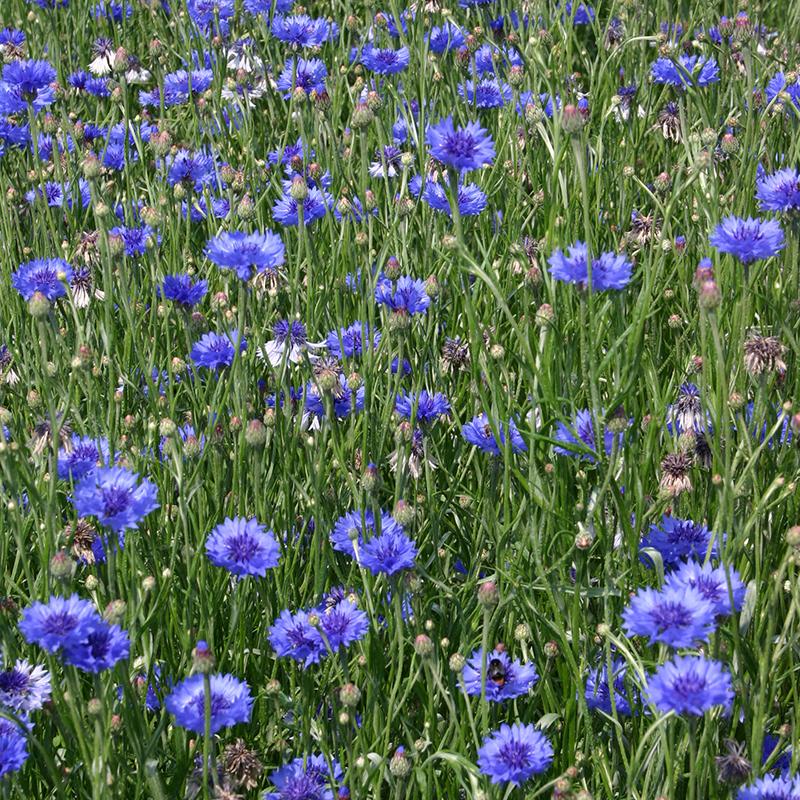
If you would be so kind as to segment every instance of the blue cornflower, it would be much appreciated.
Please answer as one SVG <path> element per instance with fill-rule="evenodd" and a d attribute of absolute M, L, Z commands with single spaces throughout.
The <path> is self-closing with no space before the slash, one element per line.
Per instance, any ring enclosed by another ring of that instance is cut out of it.
<path fill-rule="evenodd" d="M 73 274 L 72 268 L 65 260 L 58 258 L 42 258 L 33 260 L 21 265 L 17 271 L 12 274 L 11 281 L 13 286 L 25 300 L 30 300 L 35 293 L 40 293 L 52 302 L 66 294 L 66 283 L 72 280 Z"/>
<path fill-rule="evenodd" d="M 189 356 L 197 366 L 215 370 L 231 365 L 235 357 L 236 351 L 243 352 L 247 346 L 246 339 L 239 334 L 238 330 L 234 329 L 229 332 L 220 334 L 212 332 L 204 334 L 193 346 Z"/>
<path fill-rule="evenodd" d="M 576 412 L 574 419 L 569 425 L 562 422 L 558 423 L 554 438 L 563 444 L 554 446 L 554 452 L 560 455 L 571 456 L 586 460 L 593 464 L 596 460 L 598 443 L 594 428 L 593 414 L 587 409 L 583 409 Z M 610 455 L 613 449 L 615 434 L 606 427 L 603 433 L 603 448 L 606 455 Z M 622 446 L 624 438 L 624 431 L 616 434 L 618 447 Z"/>
<path fill-rule="evenodd" d="M 785 212 L 800 209 L 800 172 L 792 168 L 784 168 L 771 175 L 762 174 L 758 177 L 756 183 L 756 196 L 759 201 L 761 210 Z"/>
<path fill-rule="evenodd" d="M 508 783 L 517 786 L 525 782 L 534 775 L 546 771 L 551 765 L 553 758 L 553 748 L 548 738 L 531 724 L 516 723 L 512 726 L 505 724 L 484 739 L 482 746 L 478 751 L 478 766 L 482 774 L 489 776 L 493 784 Z"/>
<path fill-rule="evenodd" d="M 355 558 L 354 540 L 361 551 L 366 541 L 377 537 L 379 533 L 372 510 L 368 509 L 363 512 L 357 510 L 349 512 L 339 518 L 335 523 L 330 537 L 333 548 Z M 402 533 L 403 529 L 388 513 L 381 511 L 380 516 L 380 532 Z"/>
<path fill-rule="evenodd" d="M 18 659 L 14 666 L 0 672 L 0 705 L 20 716 L 41 709 L 50 698 L 51 692 L 51 676 L 47 669 L 39 665 L 32 665 L 26 660 Z"/>
<path fill-rule="evenodd" d="M 721 706 L 726 711 L 730 710 L 734 696 L 730 674 L 720 662 L 699 656 L 676 656 L 670 661 L 659 666 L 654 674 L 649 678 L 647 688 L 647 701 L 663 713 L 671 712 L 701 716 L 712 707 Z"/>
<path fill-rule="evenodd" d="M 210 87 L 213 81 L 214 73 L 212 69 L 197 69 L 189 71 L 182 69 L 164 76 L 163 83 L 163 102 L 165 107 L 169 107 L 186 104 L 190 98 L 200 95 Z M 156 108 L 160 107 L 162 94 L 157 87 L 151 91 L 140 91 L 139 100 L 142 105 L 150 106 Z"/>
<path fill-rule="evenodd" d="M 160 238 L 148 224 L 138 227 L 115 226 L 108 231 L 109 236 L 119 236 L 123 242 L 126 256 L 131 257 L 143 255 L 154 242 L 158 242 Z"/>
<path fill-rule="evenodd" d="M 0 31 L 0 48 L 5 49 L 11 54 L 21 50 L 25 43 L 26 39 L 25 33 L 18 29 L 14 29 L 7 27 Z"/>
<path fill-rule="evenodd" d="M 706 642 L 714 629 L 715 608 L 698 589 L 690 586 L 675 586 L 667 585 L 660 591 L 649 588 L 640 589 L 631 599 L 623 614 L 624 626 L 627 636 L 647 636 L 651 645 L 659 641 L 673 647 L 690 647 L 699 642 Z"/>
<path fill-rule="evenodd" d="M 363 353 L 365 342 L 368 346 L 371 340 L 373 349 L 377 348 L 381 338 L 380 332 L 376 330 L 371 332 L 371 337 L 368 322 L 357 321 L 348 326 L 329 332 L 326 338 L 326 346 L 331 355 L 340 359 L 358 357 Z"/>
<path fill-rule="evenodd" d="M 334 386 L 332 391 L 333 411 L 335 419 L 345 419 L 352 413 L 359 413 L 364 409 L 365 389 L 363 385 L 353 392 L 348 386 L 346 377 L 343 373 L 338 375 L 338 386 Z M 326 406 L 321 396 L 320 387 L 313 381 L 306 383 L 305 392 L 305 412 L 323 419 L 327 414 Z"/>
<path fill-rule="evenodd" d="M 774 770 L 785 771 L 790 769 L 792 758 L 792 746 L 786 747 L 781 744 L 781 739 L 777 736 L 770 734 L 765 734 L 762 743 L 762 765 L 764 765 L 776 755 L 778 756 L 773 761 L 771 767 Z"/>
<path fill-rule="evenodd" d="M 245 11 L 253 16 L 261 16 L 267 19 L 271 18 L 273 14 L 273 7 L 276 14 L 285 14 L 290 12 L 294 4 L 295 0 L 244 0 L 243 7 Z"/>
<path fill-rule="evenodd" d="M 745 220 L 732 215 L 724 218 L 709 237 L 709 243 L 721 252 L 735 256 L 741 263 L 746 264 L 776 255 L 785 245 L 783 230 L 777 220 L 764 220 L 749 218 Z"/>
<path fill-rule="evenodd" d="M 90 11 L 91 16 L 96 19 L 110 19 L 116 23 L 121 23 L 123 20 L 131 17 L 133 13 L 133 7 L 127 3 L 113 2 L 99 2 Z"/>
<path fill-rule="evenodd" d="M 0 717 L 0 780 L 8 774 L 18 771 L 24 764 L 28 757 L 27 746 L 27 739 L 23 728 L 17 723 L 5 717 Z"/>
<path fill-rule="evenodd" d="M 242 232 L 224 232 L 208 241 L 206 249 L 206 258 L 221 267 L 234 270 L 242 281 L 250 280 L 254 269 L 258 273 L 274 270 L 284 263 L 285 248 L 280 236 L 269 230 L 250 234 Z"/>
<path fill-rule="evenodd" d="M 473 170 L 492 163 L 495 156 L 495 148 L 491 135 L 476 122 L 470 122 L 464 127 L 455 128 L 451 116 L 428 128 L 426 138 L 430 155 L 446 166 L 458 170 Z"/>
<path fill-rule="evenodd" d="M 458 94 L 469 104 L 481 109 L 501 107 L 512 100 L 512 89 L 507 83 L 501 82 L 496 78 L 484 78 L 476 84 L 473 80 L 468 80 L 458 86 Z"/>
<path fill-rule="evenodd" d="M 67 598 L 53 596 L 48 603 L 35 602 L 23 610 L 19 628 L 28 644 L 37 644 L 49 653 L 53 653 L 65 646 L 80 640 L 88 629 L 95 627 L 99 616 L 93 604 L 74 594 Z"/>
<path fill-rule="evenodd" d="M 510 438 L 511 452 L 522 452 L 527 451 L 527 447 L 519 432 L 513 419 L 509 419 L 507 429 L 503 422 L 498 422 L 496 426 L 499 434 L 499 442 L 496 438 L 486 413 L 481 413 L 470 421 L 462 426 L 462 435 L 467 442 L 493 455 L 499 455 L 505 450 L 506 436 Z"/>
<path fill-rule="evenodd" d="M 533 664 L 512 660 L 506 651 L 496 648 L 484 657 L 482 648 L 475 650 L 465 664 L 462 675 L 467 694 L 474 697 L 480 697 L 482 692 L 482 684 L 485 684 L 485 699 L 491 702 L 501 702 L 524 695 L 538 680 L 538 675 Z"/>
<path fill-rule="evenodd" d="M 327 759 L 322 755 L 313 754 L 303 758 L 296 758 L 270 775 L 270 781 L 277 791 L 273 792 L 268 791 L 263 796 L 265 800 L 334 800 L 331 784 L 341 780 L 342 770 L 336 759 L 332 759 L 332 774 Z"/>
<path fill-rule="evenodd" d="M 206 542 L 206 551 L 209 559 L 214 566 L 222 567 L 241 578 L 249 575 L 265 577 L 267 570 L 277 566 L 280 558 L 280 549 L 273 533 L 255 519 L 235 518 L 227 518 L 210 533 Z"/>
<path fill-rule="evenodd" d="M 459 26 L 448 20 L 441 26 L 434 26 L 426 36 L 426 40 L 431 51 L 437 54 L 441 54 L 453 50 L 457 50 L 465 46 L 466 42 L 465 34 Z"/>
<path fill-rule="evenodd" d="M 654 83 L 667 84 L 678 87 L 698 86 L 703 87 L 719 81 L 719 70 L 716 60 L 712 57 L 684 54 L 679 57 L 677 62 L 665 57 L 658 58 L 651 66 L 651 75 Z"/>
<path fill-rule="evenodd" d="M 729 616 L 734 610 L 739 611 L 743 606 L 746 590 L 737 571 L 723 566 L 715 567 L 709 563 L 701 564 L 695 561 L 687 561 L 666 576 L 665 586 L 676 588 L 685 587 L 694 587 L 714 608 L 715 614 L 719 616 Z"/>
<path fill-rule="evenodd" d="M 591 287 L 593 291 L 602 291 L 610 289 L 621 290 L 631 281 L 632 265 L 624 256 L 610 252 L 604 252 L 598 258 L 590 259 L 587 246 L 582 241 L 576 241 L 574 245 L 568 246 L 568 255 L 564 254 L 561 249 L 556 249 L 549 259 L 551 275 L 557 280 L 578 285 L 582 288 L 588 287 L 590 278 L 588 269 L 591 263 Z"/>
<path fill-rule="evenodd" d="M 158 490 L 156 486 L 145 477 L 139 484 L 139 476 L 123 467 L 98 467 L 84 477 L 75 488 L 74 496 L 70 498 L 79 516 L 94 516 L 103 525 L 118 533 L 127 529 L 136 529 L 140 521 L 148 514 L 159 507 L 157 499 Z"/>
<path fill-rule="evenodd" d="M 308 225 L 312 222 L 325 216 L 329 209 L 333 207 L 333 197 L 327 190 L 312 186 L 308 191 L 308 195 L 302 202 L 304 225 Z M 272 209 L 273 218 L 283 226 L 294 226 L 299 224 L 298 205 L 299 201 L 295 199 L 288 192 L 283 194 L 281 198 L 276 201 Z"/>
<path fill-rule="evenodd" d="M 171 162 L 167 176 L 169 184 L 173 186 L 180 184 L 188 188 L 192 188 L 199 193 L 215 179 L 214 168 L 214 160 L 212 156 L 201 152 L 192 153 L 182 148 L 175 155 Z"/>
<path fill-rule="evenodd" d="M 652 524 L 648 532 L 642 539 L 639 549 L 652 548 L 659 552 L 665 567 L 673 567 L 690 558 L 705 560 L 707 555 L 713 561 L 719 556 L 719 545 L 716 537 L 707 527 L 688 519 L 681 519 L 665 515 L 660 525 Z M 646 564 L 651 564 L 650 560 L 645 554 L 643 558 Z"/>
<path fill-rule="evenodd" d="M 166 275 L 160 290 L 160 294 L 164 299 L 172 301 L 187 308 L 191 308 L 201 301 L 207 292 L 208 284 L 204 279 L 193 284 L 191 277 L 187 274 Z"/>
<path fill-rule="evenodd" d="M 628 716 L 632 714 L 632 709 L 628 698 L 629 694 L 625 682 L 627 671 L 627 664 L 622 658 L 615 658 L 612 662 L 612 676 L 613 680 L 609 683 L 608 667 L 606 663 L 589 671 L 586 681 L 584 696 L 589 709 L 601 711 L 609 715 L 613 714 L 612 701 L 612 690 L 611 685 L 613 685 L 613 702 L 618 715 Z"/>
<path fill-rule="evenodd" d="M 73 639 L 63 647 L 63 659 L 65 664 L 72 665 L 85 672 L 96 673 L 112 668 L 116 663 L 129 657 L 130 642 L 126 631 L 122 630 L 118 625 L 112 625 L 100 619 L 81 637 Z"/>
<path fill-rule="evenodd" d="M 224 197 L 210 197 L 210 209 L 205 197 L 198 196 L 193 198 L 190 204 L 182 200 L 181 207 L 182 216 L 185 220 L 188 215 L 192 222 L 199 222 L 211 217 L 218 219 L 224 219 L 228 217 L 230 210 L 230 203 L 228 199 Z"/>
<path fill-rule="evenodd" d="M 765 775 L 748 786 L 740 788 L 736 796 L 736 800 L 800 800 L 800 776 L 784 775 L 778 776 Z"/>
<path fill-rule="evenodd" d="M 324 643 L 333 653 L 342 648 L 346 648 L 354 642 L 362 640 L 369 629 L 369 619 L 367 614 L 345 598 L 331 606 L 319 610 L 319 626 L 324 638 Z"/>
<path fill-rule="evenodd" d="M 303 142 L 299 137 L 294 145 L 290 144 L 272 151 L 268 153 L 268 162 L 273 165 L 282 164 L 291 168 L 291 162 L 298 157 L 303 162 L 308 158 L 310 159 L 314 157 L 314 150 L 306 147 Z"/>
<path fill-rule="evenodd" d="M 499 47 L 493 44 L 484 44 L 475 51 L 474 59 L 475 69 L 479 77 L 490 75 L 503 71 L 513 66 L 524 66 L 524 62 L 519 52 L 514 47 Z"/>
<path fill-rule="evenodd" d="M 94 439 L 90 437 L 83 437 L 73 434 L 71 438 L 72 447 L 70 451 L 63 449 L 59 450 L 57 469 L 59 479 L 77 481 L 83 477 L 100 464 L 109 464 L 109 447 L 108 440 L 102 437 Z"/>
<path fill-rule="evenodd" d="M 565 5 L 565 16 L 573 21 L 573 25 L 591 25 L 595 18 L 595 12 L 594 8 L 583 3 L 579 3 L 574 6 L 569 0 Z"/>
<path fill-rule="evenodd" d="M 396 50 L 391 48 L 378 48 L 369 43 L 363 47 L 360 60 L 367 69 L 378 74 L 386 75 L 399 73 L 408 67 L 410 59 L 409 47 L 403 46 Z"/>
<path fill-rule="evenodd" d="M 430 298 L 425 290 L 425 283 L 420 279 L 415 279 L 409 276 L 402 276 L 397 279 L 395 286 L 390 280 L 384 278 L 378 281 L 374 292 L 376 301 L 380 305 L 384 305 L 393 311 L 408 315 L 424 314 L 430 304 Z"/>
<path fill-rule="evenodd" d="M 423 423 L 433 421 L 450 413 L 450 404 L 448 400 L 443 394 L 438 392 L 431 394 L 426 389 L 418 393 L 404 393 L 397 396 L 394 410 L 401 416 L 410 419 L 415 418 L 418 423 Z"/>
<path fill-rule="evenodd" d="M 460 181 L 458 187 L 458 207 L 460 216 L 477 216 L 486 208 L 487 204 L 486 194 L 477 186 L 471 183 L 465 183 Z M 432 180 L 426 180 L 422 198 L 431 208 L 452 217 L 452 211 L 446 188 L 442 183 Z M 422 186 L 413 179 L 409 184 L 409 189 L 415 193 Z"/>
<path fill-rule="evenodd" d="M 417 549 L 413 541 L 401 530 L 390 529 L 381 531 L 380 535 L 366 541 L 358 554 L 361 566 L 368 568 L 375 575 L 383 574 L 392 575 L 406 569 L 412 569 L 415 564 Z"/>
<path fill-rule="evenodd" d="M 216 674 L 210 675 L 211 734 L 215 733 L 224 728 L 250 721 L 253 701 L 248 684 L 229 674 Z M 205 675 L 196 673 L 178 684 L 165 700 L 165 708 L 174 716 L 177 725 L 199 734 L 205 733 Z"/>
<path fill-rule="evenodd" d="M 55 92 L 50 85 L 57 79 L 56 71 L 49 62 L 42 60 L 14 60 L 4 66 L 0 80 L 0 113 L 7 115 L 27 113 L 29 106 L 36 112 L 55 102 Z"/>
<path fill-rule="evenodd" d="M 326 649 L 318 628 L 311 624 L 309 612 L 302 610 L 293 613 L 288 610 L 283 610 L 271 627 L 269 633 L 269 642 L 279 657 L 288 657 L 300 662 L 306 667 L 319 662 L 326 653 Z M 318 612 L 312 611 L 317 621 L 320 616 Z"/>
<path fill-rule="evenodd" d="M 289 44 L 295 48 L 317 48 L 322 46 L 329 38 L 331 34 L 331 25 L 325 19 L 313 19 L 306 14 L 284 16 L 280 14 L 275 14 L 270 31 L 274 37 Z"/>
<path fill-rule="evenodd" d="M 765 93 L 768 105 L 775 104 L 782 107 L 787 101 L 791 108 L 792 112 L 796 115 L 800 106 L 800 78 L 796 78 L 791 84 L 787 82 L 786 75 L 780 70 L 768 83 L 765 89 Z"/>
<path fill-rule="evenodd" d="M 290 99 L 293 92 L 298 88 L 303 90 L 308 96 L 313 91 L 320 93 L 325 92 L 325 80 L 328 74 L 326 66 L 321 60 L 316 58 L 308 59 L 300 58 L 296 59 L 290 58 L 285 63 L 284 67 L 275 84 L 279 90 L 284 92 L 284 99 Z"/>
<path fill-rule="evenodd" d="M 225 36 L 229 31 L 229 20 L 234 14 L 234 0 L 187 0 L 187 10 L 190 18 L 196 27 L 208 35 L 218 35 Z"/>

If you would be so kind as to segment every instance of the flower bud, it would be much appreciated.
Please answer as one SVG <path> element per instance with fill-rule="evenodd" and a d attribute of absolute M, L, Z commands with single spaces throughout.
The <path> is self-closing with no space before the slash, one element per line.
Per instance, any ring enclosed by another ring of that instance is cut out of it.
<path fill-rule="evenodd" d="M 203 640 L 199 640 L 192 653 L 194 671 L 198 673 L 210 673 L 214 666 L 215 660 L 212 652 L 208 644 Z"/>

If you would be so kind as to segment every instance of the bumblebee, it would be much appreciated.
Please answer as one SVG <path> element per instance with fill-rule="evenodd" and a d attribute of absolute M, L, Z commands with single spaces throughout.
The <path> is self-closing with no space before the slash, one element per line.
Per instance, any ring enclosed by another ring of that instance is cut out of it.
<path fill-rule="evenodd" d="M 502 661 L 498 658 L 494 658 L 489 661 L 487 671 L 487 676 L 497 687 L 501 688 L 505 685 L 506 677 L 506 670 Z"/>

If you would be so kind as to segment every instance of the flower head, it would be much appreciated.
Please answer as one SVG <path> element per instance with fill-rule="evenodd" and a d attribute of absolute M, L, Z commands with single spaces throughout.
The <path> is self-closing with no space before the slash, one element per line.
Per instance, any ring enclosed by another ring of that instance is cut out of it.
<path fill-rule="evenodd" d="M 692 560 L 684 563 L 677 569 L 668 574 L 665 585 L 671 587 L 693 587 L 712 605 L 717 616 L 729 616 L 734 610 L 739 611 L 743 606 L 746 590 L 737 571 L 723 566 L 715 567 L 709 563 L 702 564 Z"/>
<path fill-rule="evenodd" d="M 393 311 L 402 313 L 407 315 L 424 314 L 430 304 L 430 298 L 425 290 L 425 284 L 422 280 L 413 278 L 409 276 L 401 276 L 394 285 L 389 279 L 379 279 L 375 289 L 375 300 L 380 305 L 384 305 Z"/>
<path fill-rule="evenodd" d="M 494 142 L 488 132 L 476 122 L 469 122 L 465 127 L 455 128 L 451 117 L 446 117 L 435 125 L 428 128 L 427 139 L 430 154 L 441 163 L 456 170 L 473 170 L 492 163 L 495 156 Z"/>
<path fill-rule="evenodd" d="M 736 800 L 800 800 L 800 776 L 786 774 L 779 776 L 766 775 L 748 786 L 740 788 L 736 796 Z"/>
<path fill-rule="evenodd" d="M 674 712 L 678 714 L 686 714 L 701 716 L 708 710 L 719 705 L 726 711 L 730 709 L 734 696 L 730 675 L 720 662 L 697 656 L 676 656 L 670 661 L 659 666 L 654 674 L 649 678 L 647 688 L 647 701 L 656 707 L 662 713 Z"/>
<path fill-rule="evenodd" d="M 127 659 L 129 655 L 130 643 L 127 633 L 118 626 L 110 624 L 101 619 L 79 638 L 75 638 L 65 645 L 63 652 L 64 663 L 74 666 L 85 672 L 96 673 L 112 668 L 117 662 Z"/>
<path fill-rule="evenodd" d="M 0 672 L 0 705 L 12 711 L 18 715 L 26 714 L 41 709 L 51 696 L 51 679 L 50 674 L 44 667 L 37 665 L 32 665 L 26 660 L 18 659 L 14 666 Z"/>
<path fill-rule="evenodd" d="M 206 249 L 206 255 L 209 260 L 221 267 L 235 271 L 241 280 L 246 281 L 250 279 L 254 270 L 258 273 L 268 270 L 272 271 L 284 263 L 285 248 L 280 236 L 268 230 L 262 233 L 225 232 L 209 240 Z"/>
<path fill-rule="evenodd" d="M 0 83 L 0 113 L 6 115 L 25 114 L 30 106 L 36 113 L 54 102 L 56 96 L 51 84 L 56 81 L 56 71 L 49 62 L 42 60 L 12 60 L 3 67 Z"/>
<path fill-rule="evenodd" d="M 351 358 L 360 356 L 363 352 L 365 342 L 369 346 L 371 338 L 373 350 L 378 347 L 381 336 L 379 331 L 372 331 L 371 336 L 368 323 L 357 321 L 349 326 L 328 332 L 326 343 L 329 353 L 336 358 Z"/>
<path fill-rule="evenodd" d="M 620 290 L 626 287 L 630 281 L 632 272 L 632 265 L 624 256 L 609 252 L 602 253 L 598 258 L 590 259 L 587 246 L 581 240 L 568 247 L 568 256 L 559 249 L 554 251 L 549 260 L 551 274 L 555 279 L 568 283 L 576 284 L 582 288 L 588 287 L 590 283 L 589 269 L 591 265 L 591 287 L 593 291 Z"/>
<path fill-rule="evenodd" d="M 330 536 L 331 542 L 334 549 L 347 554 L 351 557 L 355 558 L 354 541 L 361 550 L 366 542 L 384 533 L 402 533 L 402 528 L 388 512 L 381 512 L 378 527 L 372 510 L 367 509 L 362 512 L 358 510 L 349 512 L 339 518 L 336 522 Z"/>
<path fill-rule="evenodd" d="M 690 647 L 699 642 L 707 641 L 714 628 L 715 606 L 697 589 L 691 586 L 667 584 L 662 591 L 646 588 L 640 589 L 632 599 L 623 614 L 624 626 L 628 636 L 640 635 L 648 637 L 650 645 L 660 642 L 676 647 Z"/>
<path fill-rule="evenodd" d="M 482 648 L 475 650 L 465 664 L 462 674 L 467 694 L 474 697 L 480 697 L 484 686 L 484 697 L 491 702 L 501 702 L 524 695 L 539 680 L 534 664 L 524 663 L 514 660 L 503 650 L 496 648 L 484 656 Z"/>
<path fill-rule="evenodd" d="M 211 734 L 240 723 L 250 722 L 253 701 L 248 684 L 231 675 L 218 673 L 210 675 Z M 175 687 L 165 701 L 165 707 L 175 718 L 176 724 L 201 735 L 205 729 L 205 675 L 197 673 L 187 678 Z"/>
<path fill-rule="evenodd" d="M 65 260 L 58 258 L 34 259 L 22 265 L 12 276 L 12 285 L 25 300 L 30 300 L 35 293 L 39 293 L 45 296 L 51 302 L 66 294 L 66 283 L 72 280 L 73 272 L 71 267 Z"/>
<path fill-rule="evenodd" d="M 716 60 L 712 57 L 683 54 L 675 61 L 665 57 L 658 58 L 651 66 L 651 75 L 655 83 L 666 84 L 681 88 L 694 86 L 703 87 L 719 81 L 719 69 Z"/>
<path fill-rule="evenodd" d="M 206 542 L 206 549 L 210 562 L 216 566 L 222 567 L 241 578 L 249 575 L 265 577 L 267 570 L 277 566 L 280 555 L 280 549 L 273 533 L 255 519 L 227 518 L 211 532 Z"/>
<path fill-rule="evenodd" d="M 0 780 L 8 774 L 18 771 L 28 758 L 27 745 L 27 739 L 21 725 L 5 717 L 0 717 Z"/>
<path fill-rule="evenodd" d="M 80 517 L 93 516 L 103 525 L 118 533 L 127 529 L 136 529 L 140 521 L 148 514 L 159 507 L 157 486 L 146 478 L 139 482 L 139 476 L 122 467 L 99 467 L 88 474 L 78 483 L 71 501 Z"/>
<path fill-rule="evenodd" d="M 186 308 L 191 308 L 201 301 L 207 292 L 208 284 L 204 279 L 194 283 L 188 274 L 166 275 L 160 290 L 160 296 Z"/>
<path fill-rule="evenodd" d="M 553 759 L 553 748 L 547 737 L 530 724 L 517 723 L 512 726 L 505 724 L 484 739 L 482 747 L 478 751 L 478 766 L 482 774 L 489 776 L 492 783 L 510 783 L 514 785 L 520 785 L 536 774 L 543 772 L 549 768 Z"/>
<path fill-rule="evenodd" d="M 434 421 L 450 414 L 450 402 L 441 392 L 431 393 L 424 389 L 418 393 L 411 392 L 399 394 L 396 399 L 395 412 L 402 417 L 409 419 L 414 418 L 417 423 L 425 423 Z"/>
<path fill-rule="evenodd" d="M 302 89 L 308 96 L 313 91 L 320 93 L 325 92 L 325 80 L 328 74 L 325 64 L 319 59 L 290 58 L 286 62 L 283 70 L 276 81 L 277 88 L 285 93 L 283 99 L 290 99 L 295 89 Z"/>
<path fill-rule="evenodd" d="M 361 564 L 370 570 L 374 575 L 383 574 L 392 575 L 405 569 L 410 569 L 414 567 L 417 549 L 413 541 L 401 530 L 391 529 L 383 530 L 380 535 L 370 539 L 365 542 L 359 554 Z"/>
<path fill-rule="evenodd" d="M 340 780 L 342 776 L 341 767 L 335 759 L 332 760 L 332 772 L 324 755 L 312 755 L 302 758 L 296 758 L 270 775 L 270 780 L 277 791 L 264 793 L 264 800 L 334 800 L 331 784 Z"/>
<path fill-rule="evenodd" d="M 605 662 L 600 666 L 590 670 L 586 680 L 584 695 L 588 708 L 594 710 L 599 710 L 611 716 L 614 706 L 618 715 L 628 716 L 632 714 L 630 699 L 637 697 L 635 693 L 629 691 L 626 685 L 627 663 L 619 657 L 612 660 L 612 680 L 609 680 L 608 666 Z"/>
<path fill-rule="evenodd" d="M 408 67 L 410 59 L 409 47 L 403 46 L 396 50 L 391 48 L 378 48 L 368 42 L 362 49 L 361 62 L 367 69 L 378 74 L 387 75 L 399 73 Z"/>
<path fill-rule="evenodd" d="M 108 464 L 109 460 L 109 449 L 108 440 L 104 438 L 93 439 L 89 437 L 83 437 L 73 434 L 71 438 L 71 448 L 68 452 L 66 448 L 59 449 L 57 469 L 60 480 L 70 479 L 74 481 L 79 480 L 99 465 Z"/>
<path fill-rule="evenodd" d="M 48 603 L 35 602 L 23 610 L 19 628 L 28 643 L 37 644 L 48 652 L 53 653 L 63 647 L 82 639 L 86 631 L 95 627 L 99 617 L 93 604 L 75 595 L 68 597 L 51 597 Z"/>
<path fill-rule="evenodd" d="M 365 612 L 360 609 L 348 600 L 342 600 L 334 605 L 319 610 L 319 628 L 324 635 L 325 645 L 334 652 L 364 638 L 369 628 L 369 619 Z"/>
<path fill-rule="evenodd" d="M 777 220 L 743 219 L 731 215 L 724 218 L 709 237 L 709 243 L 723 253 L 727 253 L 737 258 L 741 263 L 746 264 L 774 256 L 783 249 L 785 243 L 783 230 Z"/>
<path fill-rule="evenodd" d="M 596 459 L 598 443 L 594 427 L 593 414 L 587 409 L 583 409 L 576 412 L 574 419 L 570 425 L 559 421 L 554 438 L 563 444 L 553 446 L 554 452 L 560 455 L 577 457 L 594 463 Z M 605 426 L 603 433 L 603 450 L 608 457 L 612 452 L 616 435 L 618 447 L 621 447 L 624 439 L 624 432 L 615 434 Z"/>
<path fill-rule="evenodd" d="M 295 48 L 317 48 L 322 46 L 331 36 L 333 32 L 332 25 L 323 19 L 313 19 L 306 14 L 286 15 L 276 13 L 272 20 L 271 33 L 275 38 L 288 44 Z"/>
<path fill-rule="evenodd" d="M 762 210 L 784 212 L 800 209 L 800 172 L 792 168 L 784 168 L 771 175 L 762 174 L 756 180 L 756 196 Z"/>
<path fill-rule="evenodd" d="M 238 330 L 234 329 L 227 333 L 220 334 L 211 332 L 205 334 L 194 345 L 189 356 L 197 366 L 216 370 L 232 365 L 237 349 L 241 352 L 245 350 L 247 345 L 245 338 L 240 336 Z"/>
<path fill-rule="evenodd" d="M 302 610 L 293 613 L 288 610 L 283 610 L 271 627 L 269 633 L 269 640 L 278 657 L 288 657 L 300 662 L 306 667 L 319 662 L 326 653 L 325 645 L 318 628 L 311 624 L 309 612 Z"/>
<path fill-rule="evenodd" d="M 642 539 L 640 549 L 653 548 L 659 552 L 666 567 L 672 567 L 689 558 L 696 558 L 702 561 L 708 556 L 712 560 L 717 558 L 719 553 L 718 538 L 704 525 L 685 519 L 665 515 L 660 524 L 651 525 L 648 532 Z M 645 563 L 650 563 L 649 558 L 644 554 Z"/>
<path fill-rule="evenodd" d="M 493 455 L 499 456 L 504 451 L 507 436 L 510 441 L 510 448 L 512 452 L 527 452 L 527 447 L 519 432 L 513 419 L 509 419 L 507 427 L 501 421 L 496 423 L 499 440 L 495 435 L 493 428 L 486 413 L 481 413 L 469 422 L 462 426 L 462 435 L 467 442 Z"/>

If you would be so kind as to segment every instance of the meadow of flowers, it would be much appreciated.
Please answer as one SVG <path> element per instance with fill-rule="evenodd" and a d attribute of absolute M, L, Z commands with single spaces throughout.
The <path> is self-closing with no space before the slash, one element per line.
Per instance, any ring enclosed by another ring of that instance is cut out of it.
<path fill-rule="evenodd" d="M 18 799 L 506 800 L 513 798 L 672 800 L 799 800 L 800 569 L 800 4 L 783 2 L 576 0 L 386 0 L 297 0 L 1 0 L 0 10 L 0 514 L 0 797 Z"/>

